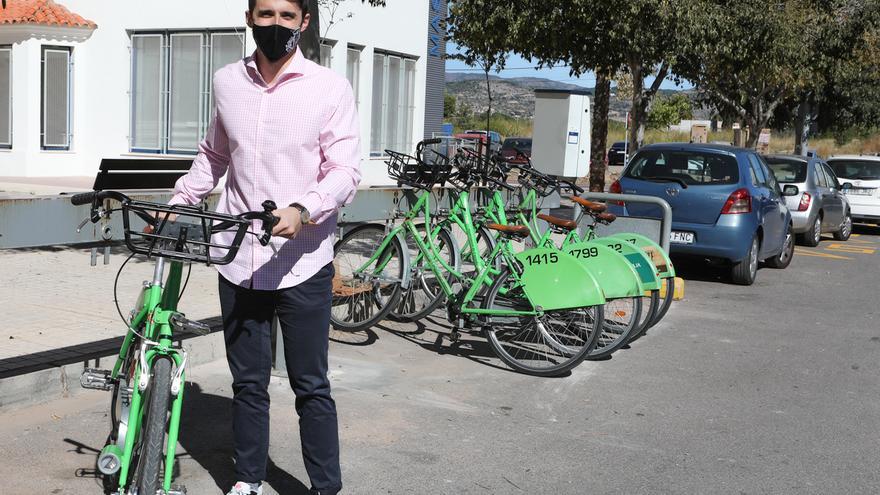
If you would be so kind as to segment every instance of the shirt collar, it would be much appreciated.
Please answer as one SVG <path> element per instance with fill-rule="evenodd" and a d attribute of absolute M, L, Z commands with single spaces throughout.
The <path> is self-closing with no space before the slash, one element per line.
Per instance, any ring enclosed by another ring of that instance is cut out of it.
<path fill-rule="evenodd" d="M 298 46 L 295 53 L 290 61 L 276 79 L 275 85 L 293 77 L 305 75 L 308 73 L 309 63 Z M 257 66 L 257 59 L 256 50 L 249 56 L 244 59 L 247 71 L 256 84 L 267 85 L 261 75 Z"/>

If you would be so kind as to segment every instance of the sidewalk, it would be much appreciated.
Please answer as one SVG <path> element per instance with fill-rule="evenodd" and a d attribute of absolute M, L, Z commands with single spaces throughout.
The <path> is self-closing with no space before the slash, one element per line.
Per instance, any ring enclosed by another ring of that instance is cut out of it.
<path fill-rule="evenodd" d="M 130 252 L 122 246 L 113 248 L 109 265 L 103 265 L 103 253 L 99 252 L 97 267 L 90 267 L 90 249 L 58 246 L 50 248 L 0 250 L 3 283 L 0 287 L 3 321 L 0 327 L 0 407 L 37 402 L 64 395 L 78 388 L 79 374 L 86 365 L 95 366 L 100 357 L 116 355 L 126 330 L 114 304 L 113 283 L 119 268 Z M 219 324 L 219 310 L 216 269 L 194 264 L 180 308 L 189 318 L 204 321 L 215 326 Z M 119 278 L 118 297 L 120 307 L 124 315 L 133 307 L 143 281 L 152 279 L 153 264 L 134 257 L 126 266 Z M 223 356 L 222 335 L 216 334 L 197 338 L 211 344 L 198 346 L 203 363 Z M 105 359 L 99 366 L 112 366 Z"/>

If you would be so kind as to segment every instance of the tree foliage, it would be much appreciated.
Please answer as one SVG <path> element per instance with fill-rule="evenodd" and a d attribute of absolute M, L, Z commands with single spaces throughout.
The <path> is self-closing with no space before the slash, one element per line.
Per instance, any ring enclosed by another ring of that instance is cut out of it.
<path fill-rule="evenodd" d="M 693 103 L 688 96 L 679 93 L 668 97 L 660 97 L 655 100 L 651 109 L 648 115 L 648 127 L 655 129 L 665 129 L 672 125 L 677 124 L 682 120 L 693 119 Z"/>

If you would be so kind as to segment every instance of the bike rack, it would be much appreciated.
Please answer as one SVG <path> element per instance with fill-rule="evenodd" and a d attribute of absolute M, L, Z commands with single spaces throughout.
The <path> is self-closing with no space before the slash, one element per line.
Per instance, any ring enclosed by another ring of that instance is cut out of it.
<path fill-rule="evenodd" d="M 668 202 L 660 198 L 649 196 L 592 192 L 585 192 L 579 196 L 591 200 L 595 199 L 609 202 L 618 201 L 629 203 L 636 203 L 651 204 L 661 207 L 663 214 L 661 219 L 645 217 L 619 216 L 617 220 L 609 225 L 597 225 L 596 232 L 599 236 L 616 233 L 627 232 L 639 233 L 656 240 L 667 253 L 669 252 L 672 220 L 672 209 Z M 659 232 L 656 226 L 659 221 Z"/>

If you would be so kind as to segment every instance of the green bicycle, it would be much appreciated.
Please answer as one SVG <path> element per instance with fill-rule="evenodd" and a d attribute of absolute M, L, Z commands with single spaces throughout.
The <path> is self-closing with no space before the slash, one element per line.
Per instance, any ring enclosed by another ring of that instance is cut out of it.
<path fill-rule="evenodd" d="M 462 188 L 449 211 L 442 214 L 466 233 L 468 250 L 473 253 L 474 272 L 470 275 L 458 269 L 460 252 L 447 231 L 420 228 L 415 219 L 423 217 L 425 225 L 432 225 L 431 191 L 434 185 L 455 179 L 448 159 L 438 153 L 431 162 L 423 158 L 424 147 L 440 140 L 426 140 L 417 145 L 416 158 L 389 150 L 389 175 L 418 192 L 415 202 L 399 225 L 361 225 L 345 234 L 335 245 L 335 263 L 338 275 L 331 320 L 336 328 L 347 330 L 369 328 L 399 306 L 401 292 L 409 289 L 411 265 L 406 237 L 417 246 L 423 269 L 427 269 L 447 302 L 447 319 L 455 326 L 451 335 L 455 340 L 462 330 L 477 328 L 484 334 L 494 353 L 512 369 L 539 376 L 554 376 L 567 372 L 581 362 L 597 341 L 603 314 L 604 297 L 596 279 L 574 258 L 555 249 L 538 248 L 515 252 L 511 242 L 528 237 L 528 227 L 496 224 L 484 225 L 499 233 L 499 240 L 485 257 L 481 252 L 467 188 Z"/>
<path fill-rule="evenodd" d="M 72 205 L 91 205 L 88 219 L 94 223 L 116 211 L 122 211 L 126 245 L 132 253 L 129 258 L 139 254 L 155 260 L 153 279 L 144 283 L 139 298 L 128 319 L 122 316 L 127 332 L 112 370 L 86 369 L 80 378 L 83 388 L 111 391 L 111 430 L 107 444 L 98 455 L 97 468 L 104 476 L 105 485 L 115 495 L 158 494 L 179 495 L 187 493 L 185 488 L 171 485 L 183 401 L 187 355 L 183 348 L 174 346 L 175 334 L 187 333 L 201 335 L 209 333 L 211 329 L 203 323 L 189 320 L 178 310 L 182 289 L 184 264 L 227 264 L 234 259 L 246 234 L 258 236 L 260 244 L 267 245 L 276 220 L 272 212 L 276 207 L 270 200 L 263 203 L 264 211 L 232 215 L 210 212 L 198 207 L 179 205 L 172 206 L 135 200 L 117 191 L 97 191 L 76 195 L 71 198 Z M 134 229 L 132 213 L 152 228 L 141 232 Z M 253 220 L 262 220 L 262 234 L 248 230 Z M 117 200 L 122 206 L 113 210 L 106 200 Z M 222 232 L 222 238 L 215 241 L 211 237 Z"/>

